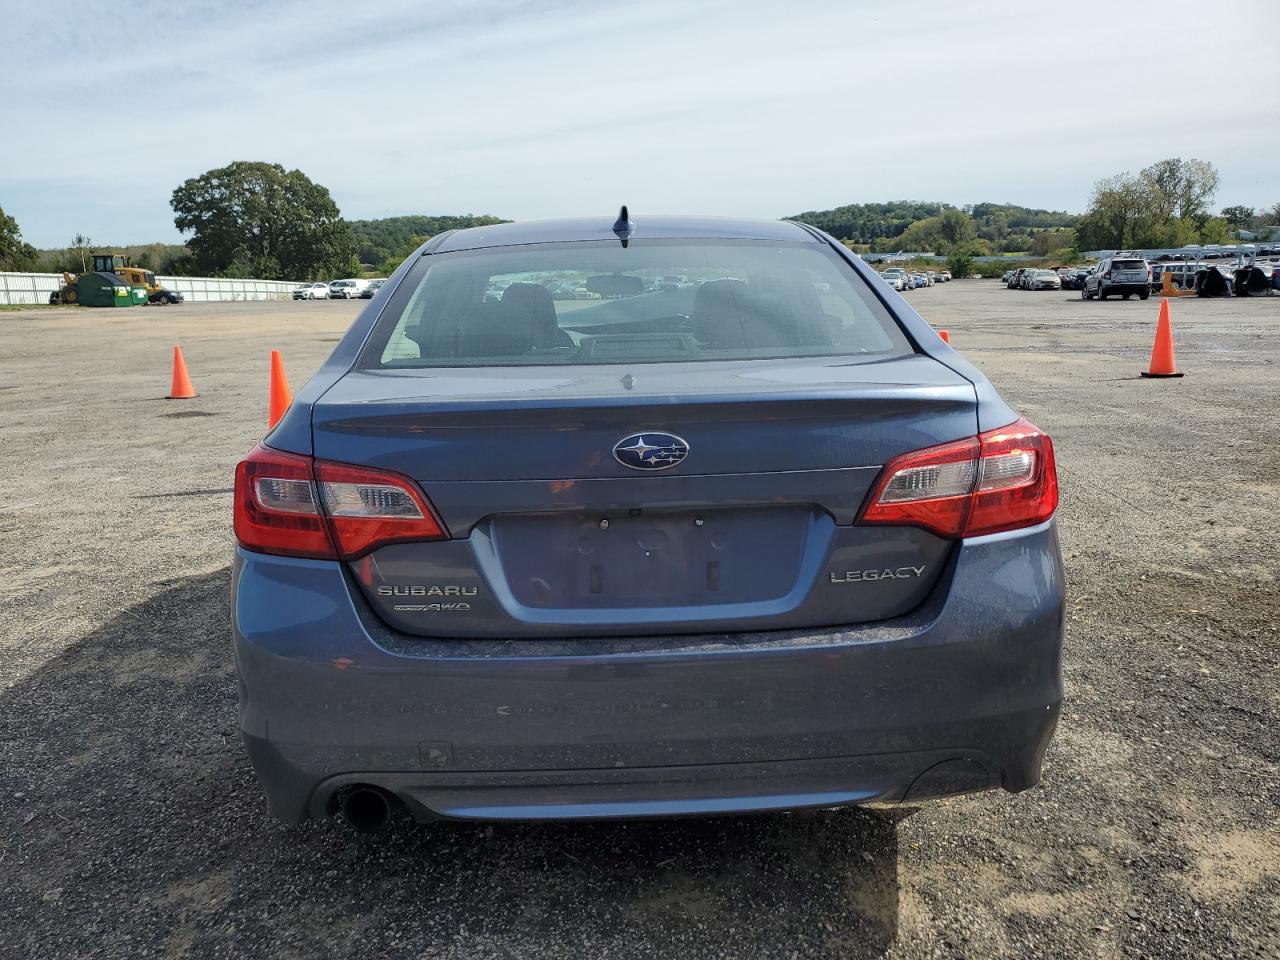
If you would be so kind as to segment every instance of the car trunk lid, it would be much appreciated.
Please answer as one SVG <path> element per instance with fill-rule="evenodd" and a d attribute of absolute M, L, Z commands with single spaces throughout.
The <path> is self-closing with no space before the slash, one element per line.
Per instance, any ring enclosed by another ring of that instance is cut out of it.
<path fill-rule="evenodd" d="M 869 363 L 843 358 L 698 363 L 695 373 L 686 365 L 541 367 L 354 372 L 341 379 L 313 409 L 313 443 L 316 457 L 399 472 L 417 480 L 452 535 L 447 542 L 386 545 L 351 565 L 357 582 L 374 609 L 397 630 L 431 636 L 539 636 L 780 628 L 876 620 L 904 613 L 921 600 L 943 566 L 949 542 L 914 528 L 851 526 L 880 466 L 895 455 L 977 433 L 973 384 L 930 357 L 914 355 Z M 632 470 L 613 455 L 621 439 L 647 432 L 672 434 L 688 442 L 688 457 L 666 470 Z"/>

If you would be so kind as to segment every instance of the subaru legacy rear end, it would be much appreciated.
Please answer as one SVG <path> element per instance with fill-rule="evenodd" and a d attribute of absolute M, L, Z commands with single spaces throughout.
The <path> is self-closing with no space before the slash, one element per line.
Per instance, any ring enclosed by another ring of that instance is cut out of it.
<path fill-rule="evenodd" d="M 861 262 L 825 235 L 799 224 L 686 218 L 604 219 L 490 226 L 444 234 L 426 243 L 385 284 L 279 424 L 236 469 L 234 617 L 243 735 L 274 814 L 292 822 L 341 814 L 361 829 L 379 828 L 396 807 L 420 819 L 563 819 L 707 814 L 916 800 L 995 788 L 1018 791 L 1034 785 L 1059 712 L 1064 582 L 1055 525 L 1057 485 L 1052 444 Z"/>

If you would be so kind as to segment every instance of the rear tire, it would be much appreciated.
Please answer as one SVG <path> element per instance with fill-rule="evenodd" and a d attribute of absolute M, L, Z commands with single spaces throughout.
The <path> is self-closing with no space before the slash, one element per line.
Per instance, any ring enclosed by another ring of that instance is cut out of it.
<path fill-rule="evenodd" d="M 1108 299 L 1108 295 L 1102 287 L 1098 287 L 1097 296 L 1099 300 L 1104 301 Z"/>
<path fill-rule="evenodd" d="M 1140 300 L 1145 301 L 1150 297 L 1150 292 L 1143 292 L 1139 294 Z"/>

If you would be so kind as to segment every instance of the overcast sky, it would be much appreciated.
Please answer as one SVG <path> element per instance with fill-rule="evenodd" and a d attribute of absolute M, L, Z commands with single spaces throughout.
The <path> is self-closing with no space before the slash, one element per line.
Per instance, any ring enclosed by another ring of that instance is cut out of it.
<path fill-rule="evenodd" d="M 177 241 L 168 198 L 182 180 L 235 160 L 265 160 L 300 169 L 328 189 L 349 219 L 416 213 L 487 213 L 517 219 L 633 210 L 775 217 L 853 202 L 912 199 L 965 203 L 991 201 L 1081 211 L 1097 178 L 1172 156 L 1210 160 L 1222 174 L 1216 205 L 1280 203 L 1280 1 L 1103 3 L 733 0 L 729 2 L 540 0 L 340 2 L 336 0 L 117 3 L 100 16 L 101 4 L 0 0 L 6 28 L 0 78 L 5 140 L 0 149 L 0 203 L 37 247 L 64 246 L 78 230 L 101 242 Z"/>

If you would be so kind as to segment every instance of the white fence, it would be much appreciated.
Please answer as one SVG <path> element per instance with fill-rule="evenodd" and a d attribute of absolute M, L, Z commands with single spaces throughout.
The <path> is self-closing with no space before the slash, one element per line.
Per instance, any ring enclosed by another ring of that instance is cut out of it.
<path fill-rule="evenodd" d="M 298 286 L 298 282 L 246 279 L 179 277 L 158 277 L 157 282 L 168 289 L 182 293 L 187 302 L 254 300 L 289 300 L 293 289 Z"/>
<path fill-rule="evenodd" d="M 169 277 L 157 276 L 160 285 L 182 294 L 186 302 L 286 300 L 290 298 L 292 289 L 298 285 L 294 282 L 250 279 L 183 277 Z M 0 273 L 0 304 L 48 304 L 50 294 L 62 287 L 62 275 L 53 273 Z"/>

